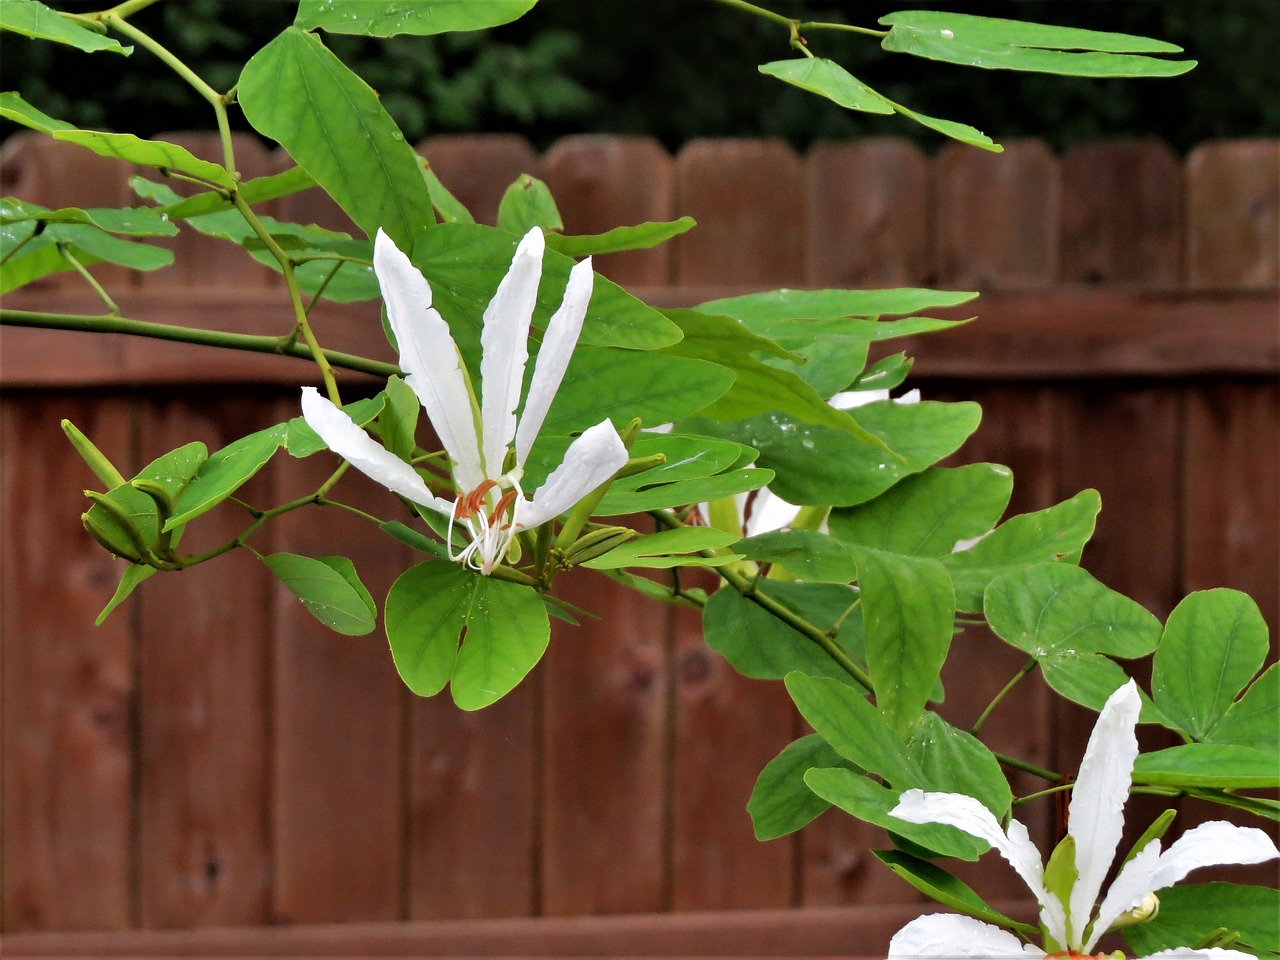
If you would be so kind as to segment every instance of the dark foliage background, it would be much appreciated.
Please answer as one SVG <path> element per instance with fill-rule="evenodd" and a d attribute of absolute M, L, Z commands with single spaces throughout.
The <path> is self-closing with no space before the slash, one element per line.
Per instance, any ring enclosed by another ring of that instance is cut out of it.
<path fill-rule="evenodd" d="M 378 91 L 410 140 L 442 132 L 520 130 L 541 146 L 568 132 L 648 133 L 673 148 L 695 136 L 780 136 L 802 149 L 815 139 L 885 133 L 912 136 L 935 148 L 942 138 L 902 120 L 851 113 L 757 73 L 756 64 L 790 56 L 784 29 L 706 0 L 543 0 L 530 15 L 507 27 L 476 33 L 384 41 L 326 35 L 325 41 Z M 921 6 L 1154 36 L 1181 44 L 1201 66 L 1180 78 L 1156 80 L 1090 80 L 961 68 L 883 52 L 874 39 L 835 32 L 811 33 L 811 50 L 841 62 L 860 79 L 915 110 L 975 125 L 998 138 L 1043 136 L 1060 148 L 1084 139 L 1157 135 L 1183 151 L 1208 138 L 1280 135 L 1280 60 L 1274 47 L 1276 0 L 978 0 L 950 3 L 871 0 L 776 0 L 770 6 L 786 15 L 870 25 L 887 12 Z M 5 89 L 18 89 L 39 108 L 79 125 L 124 130 L 144 135 L 211 124 L 207 110 L 181 82 L 143 50 L 127 62 L 107 54 L 87 55 L 62 46 L 0 33 L 0 69 Z M 166 0 L 136 18 L 220 90 L 232 85 L 243 62 L 293 18 L 293 0 Z M 53 0 L 64 9 L 100 9 L 103 1 Z"/>

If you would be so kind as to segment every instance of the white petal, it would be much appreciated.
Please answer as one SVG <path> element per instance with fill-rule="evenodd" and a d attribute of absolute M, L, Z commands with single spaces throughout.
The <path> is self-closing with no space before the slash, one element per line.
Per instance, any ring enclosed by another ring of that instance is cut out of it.
<path fill-rule="evenodd" d="M 1191 871 L 1204 866 L 1223 865 L 1250 865 L 1260 863 L 1280 856 L 1280 851 L 1265 832 L 1257 828 L 1239 826 L 1222 821 L 1211 821 L 1202 824 L 1183 834 L 1161 856 L 1154 875 L 1151 890 L 1158 891 L 1179 882 Z"/>
<path fill-rule="evenodd" d="M 1254 955 L 1235 950 L 1214 947 L 1198 949 L 1182 947 L 1163 950 L 1147 955 L 1145 960 L 1187 960 L 1187 958 L 1206 958 L 1206 960 L 1257 960 Z"/>
<path fill-rule="evenodd" d="M 751 536 L 779 530 L 790 524 L 796 517 L 801 508 L 784 500 L 766 488 L 760 488 L 750 503 L 750 514 L 746 522 L 745 536 Z"/>
<path fill-rule="evenodd" d="M 528 339 L 531 320 L 536 303 L 545 243 L 541 228 L 535 227 L 526 234 L 517 247 L 509 269 L 485 311 L 482 336 L 481 393 L 482 444 L 486 476 L 496 478 L 502 475 L 507 450 L 515 436 L 517 424 L 516 412 L 523 386 L 524 372 L 528 356 Z"/>
<path fill-rule="evenodd" d="M 1123 830 L 1123 810 L 1129 792 L 1133 767 L 1138 751 L 1138 743 L 1134 732 L 1142 705 L 1135 682 L 1131 680 L 1111 695 L 1101 711 L 1089 740 L 1072 793 L 1067 828 L 1075 841 L 1077 878 L 1071 892 L 1068 915 L 1072 920 L 1071 942 L 1063 945 L 1074 949 L 1081 945 L 1085 925 L 1092 913 L 1106 875 L 1114 858 Z"/>
<path fill-rule="evenodd" d="M 1146 894 L 1153 892 L 1152 882 L 1155 870 L 1160 858 L 1161 842 L 1157 839 L 1151 841 L 1123 866 L 1112 883 L 1099 908 L 1090 937 L 1084 942 L 1083 949 L 1087 953 L 1122 914 L 1137 906 Z"/>
<path fill-rule="evenodd" d="M 1041 920 L 1050 935 L 1060 943 L 1065 939 L 1065 915 L 1059 899 L 1048 892 L 1043 883 L 1043 868 L 1039 853 L 1022 824 L 1012 820 L 1007 835 L 992 813 L 975 798 L 960 794 L 932 792 L 914 789 L 904 792 L 890 815 L 917 824 L 934 823 L 951 825 L 990 844 L 1006 859 L 1027 885 L 1041 907 Z"/>
<path fill-rule="evenodd" d="M 534 494 L 531 501 L 520 513 L 519 528 L 526 529 L 536 527 L 563 513 L 607 480 L 628 461 L 628 453 L 611 422 L 605 420 L 585 431 L 572 442 L 561 465 L 554 470 L 544 483 Z"/>
<path fill-rule="evenodd" d="M 980 960 L 1007 958 L 1045 957 L 1044 952 L 1033 946 L 1024 944 L 1012 933 L 973 918 L 957 915 L 934 914 L 921 917 L 911 922 L 892 938 L 887 955 L 890 960 L 947 960 L 969 958 Z"/>
<path fill-rule="evenodd" d="M 448 516 L 451 510 L 451 504 L 433 495 L 426 484 L 413 468 L 370 437 L 344 412 L 312 387 L 304 387 L 302 393 L 302 408 L 305 421 L 331 449 L 373 480 L 410 500 Z"/>
<path fill-rule="evenodd" d="M 846 410 L 876 402 L 887 401 L 890 397 L 889 389 L 873 389 L 875 390 L 845 391 L 835 394 L 828 400 L 828 404 L 837 409 Z"/>
<path fill-rule="evenodd" d="M 467 386 L 460 355 L 445 320 L 430 306 L 432 295 L 429 284 L 409 260 L 380 229 L 375 239 L 374 265 L 387 309 L 388 319 L 398 345 L 401 368 L 407 373 L 406 382 L 417 395 L 453 464 L 455 480 L 464 491 L 472 489 L 484 480 L 470 392 Z"/>
<path fill-rule="evenodd" d="M 592 293 L 594 277 L 590 257 L 571 268 L 562 304 L 549 321 L 537 358 L 529 392 L 520 415 L 515 441 L 516 463 L 523 464 L 528 456 L 560 384 L 577 343 Z"/>

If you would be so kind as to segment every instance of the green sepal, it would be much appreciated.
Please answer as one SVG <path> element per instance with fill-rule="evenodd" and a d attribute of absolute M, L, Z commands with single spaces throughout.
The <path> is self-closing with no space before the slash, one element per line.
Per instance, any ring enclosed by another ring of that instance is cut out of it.
<path fill-rule="evenodd" d="M 1050 895 L 1055 896 L 1064 907 L 1070 903 L 1071 893 L 1078 878 L 1078 872 L 1076 864 L 1076 840 L 1068 833 L 1057 845 L 1052 852 L 1044 871 L 1043 881 L 1046 889 Z M 1046 948 L 1049 952 L 1064 949 L 1064 945 L 1054 943 L 1051 947 L 1052 938 L 1045 932 Z M 1067 933 L 1069 941 L 1075 934 L 1082 938 L 1085 931 L 1075 931 L 1070 928 L 1071 917 L 1067 916 Z"/>

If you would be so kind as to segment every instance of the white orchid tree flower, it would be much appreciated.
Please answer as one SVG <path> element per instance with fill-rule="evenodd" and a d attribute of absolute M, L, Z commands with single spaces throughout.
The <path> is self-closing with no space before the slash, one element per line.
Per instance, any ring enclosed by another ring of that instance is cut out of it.
<path fill-rule="evenodd" d="M 529 499 L 521 486 L 524 465 L 566 371 L 584 321 L 593 286 L 590 258 L 573 266 L 561 305 L 548 323 L 522 410 L 517 417 L 528 356 L 528 337 L 541 275 L 545 242 L 540 228 L 533 228 L 520 241 L 510 267 L 483 315 L 480 400 L 445 319 L 433 308 L 431 286 L 403 252 L 379 229 L 374 244 L 374 265 L 408 385 L 419 398 L 451 462 L 457 496 L 451 500 L 434 495 L 417 471 L 365 433 L 349 416 L 313 388 L 303 388 L 302 405 L 305 420 L 336 454 L 391 491 L 450 519 L 450 557 L 486 575 L 506 559 L 514 535 L 546 523 L 567 510 L 613 476 L 629 457 L 622 440 L 608 418 L 589 428 L 570 444 L 563 461 Z M 455 522 L 465 529 L 469 543 L 455 553 L 452 534 Z"/>
<path fill-rule="evenodd" d="M 964 958 L 1086 957 L 1106 932 L 1140 917 L 1152 915 L 1159 904 L 1155 893 L 1180 881 L 1191 871 L 1203 866 L 1256 864 L 1280 856 L 1275 844 L 1263 831 L 1214 820 L 1191 829 L 1163 852 L 1160 839 L 1152 839 L 1122 867 L 1098 906 L 1103 881 L 1114 859 L 1123 829 L 1123 812 L 1138 751 L 1135 729 L 1142 706 L 1136 685 L 1132 679 L 1109 697 L 1093 730 L 1071 796 L 1067 833 L 1074 841 L 1076 878 L 1065 900 L 1046 886 L 1045 868 L 1025 826 L 1013 819 L 1004 831 L 992 813 L 976 799 L 961 794 L 907 790 L 890 815 L 915 824 L 948 824 L 989 843 L 1008 861 L 1030 889 L 1039 904 L 1045 950 L 1025 943 L 1011 932 L 967 916 L 934 914 L 915 919 L 893 937 L 888 954 L 890 960 Z M 1216 960 L 1246 960 L 1252 955 L 1222 948 L 1182 949 L 1157 952 L 1150 957 L 1209 958 Z"/>

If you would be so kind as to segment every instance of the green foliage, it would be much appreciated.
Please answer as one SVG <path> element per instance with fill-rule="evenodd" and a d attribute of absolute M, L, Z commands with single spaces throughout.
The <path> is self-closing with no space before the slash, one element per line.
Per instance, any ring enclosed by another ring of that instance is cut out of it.
<path fill-rule="evenodd" d="M 351 561 L 344 557 L 313 558 L 287 553 L 277 553 L 262 558 L 265 565 L 301 602 L 308 612 L 331 629 L 344 635 L 361 636 L 372 632 L 376 623 L 376 609 L 371 596 L 361 582 Z"/>
<path fill-rule="evenodd" d="M 1148 922 L 1124 930 L 1125 940 L 1135 954 L 1149 956 L 1159 951 L 1198 945 L 1219 930 L 1239 934 L 1239 945 L 1266 955 L 1280 953 L 1280 889 L 1221 882 L 1175 886 L 1160 893 L 1161 907 L 1156 917 Z"/>

